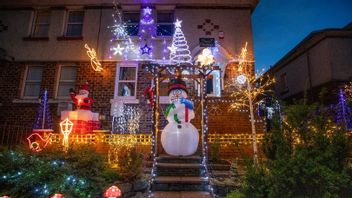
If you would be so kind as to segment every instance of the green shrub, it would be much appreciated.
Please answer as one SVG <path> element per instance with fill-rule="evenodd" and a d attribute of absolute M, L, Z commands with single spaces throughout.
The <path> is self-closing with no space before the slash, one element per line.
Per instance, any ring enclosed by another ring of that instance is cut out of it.
<path fill-rule="evenodd" d="M 23 198 L 30 197 L 50 197 L 50 195 L 57 193 L 62 193 L 66 198 L 75 197 L 98 197 L 104 192 L 105 188 L 117 181 L 119 179 L 118 174 L 107 166 L 102 155 L 96 153 L 94 149 L 89 146 L 83 146 L 69 149 L 67 153 L 63 153 L 62 148 L 49 148 L 39 153 L 29 153 L 27 149 L 5 150 L 0 151 L 0 187 L 0 195 L 9 195 L 12 197 L 19 197 Z"/>
<path fill-rule="evenodd" d="M 329 111 L 321 106 L 315 105 L 295 104 L 285 108 L 284 123 L 274 122 L 273 128 L 271 132 L 266 134 L 263 146 L 263 150 L 267 160 L 256 166 L 250 163 L 247 167 L 247 171 L 246 175 L 243 179 L 240 191 L 246 197 L 318 197 L 347 197 L 352 194 L 352 172 L 348 162 L 350 158 L 351 148 L 351 142 L 343 129 L 334 123 Z"/>

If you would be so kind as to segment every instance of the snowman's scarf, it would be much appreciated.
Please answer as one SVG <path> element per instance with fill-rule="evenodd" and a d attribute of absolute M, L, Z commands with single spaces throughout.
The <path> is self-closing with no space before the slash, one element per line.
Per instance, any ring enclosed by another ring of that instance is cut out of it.
<path fill-rule="evenodd" d="M 168 116 L 171 110 L 176 108 L 175 104 L 173 103 L 169 105 L 165 113 L 166 117 Z M 185 107 L 185 122 L 188 122 L 189 113 L 189 109 L 186 105 Z M 181 122 L 178 117 L 178 114 L 174 114 L 174 120 L 179 124 L 181 124 Z"/>

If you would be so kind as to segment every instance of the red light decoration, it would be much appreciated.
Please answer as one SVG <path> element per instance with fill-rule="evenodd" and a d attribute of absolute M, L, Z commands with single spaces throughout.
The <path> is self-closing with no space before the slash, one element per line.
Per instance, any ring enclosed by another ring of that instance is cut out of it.
<path fill-rule="evenodd" d="M 49 135 L 47 139 L 44 139 L 40 134 L 36 133 L 32 133 L 31 135 L 27 137 L 27 140 L 29 144 L 29 148 L 33 151 L 35 152 L 39 152 L 43 150 L 47 145 L 49 143 L 51 134 Z"/>
<path fill-rule="evenodd" d="M 104 198 L 117 198 L 121 196 L 122 194 L 120 189 L 116 186 L 112 186 L 110 187 L 106 190 L 104 194 Z"/>
<path fill-rule="evenodd" d="M 55 194 L 50 198 L 65 198 L 62 194 L 58 193 L 56 194 Z"/>

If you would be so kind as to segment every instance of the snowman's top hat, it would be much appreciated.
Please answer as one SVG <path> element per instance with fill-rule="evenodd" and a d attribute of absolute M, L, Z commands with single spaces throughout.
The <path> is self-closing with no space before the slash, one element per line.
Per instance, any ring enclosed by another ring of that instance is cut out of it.
<path fill-rule="evenodd" d="M 188 92 L 186 87 L 186 83 L 180 78 L 173 78 L 175 79 L 171 79 L 169 84 L 168 87 L 168 93 L 169 95 L 171 91 L 177 89 L 181 89 L 185 91 L 187 94 Z"/>

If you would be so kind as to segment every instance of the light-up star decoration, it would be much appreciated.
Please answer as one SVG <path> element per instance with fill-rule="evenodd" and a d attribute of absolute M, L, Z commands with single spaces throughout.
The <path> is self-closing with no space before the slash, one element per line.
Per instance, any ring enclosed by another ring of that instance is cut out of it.
<path fill-rule="evenodd" d="M 146 44 L 144 44 L 146 45 L 140 48 L 141 49 L 141 53 L 142 55 L 145 54 L 150 55 L 152 48 L 150 47 Z"/>
<path fill-rule="evenodd" d="M 176 53 L 177 47 L 173 45 L 167 48 L 170 50 L 170 53 Z"/>
<path fill-rule="evenodd" d="M 154 23 L 154 21 L 152 17 L 152 9 L 151 9 L 148 7 L 147 7 L 143 9 L 143 15 L 141 21 L 141 23 L 145 25 L 149 25 Z"/>
<path fill-rule="evenodd" d="M 112 50 L 114 55 L 118 55 L 116 54 L 122 55 L 123 51 L 125 48 L 120 46 L 120 45 L 119 43 L 116 47 L 112 47 L 111 50 Z"/>
<path fill-rule="evenodd" d="M 243 85 L 247 80 L 246 76 L 242 74 L 242 75 L 237 76 L 236 80 L 237 82 L 238 83 L 242 85 Z"/>
<path fill-rule="evenodd" d="M 64 136 L 63 141 L 64 150 L 67 151 L 69 146 L 69 136 L 72 131 L 73 127 L 74 124 L 67 118 L 61 122 L 60 123 L 61 132 Z"/>
<path fill-rule="evenodd" d="M 182 24 L 181 26 L 182 20 L 176 19 L 176 22 L 174 24 L 176 28 L 181 28 Z"/>
<path fill-rule="evenodd" d="M 197 61 L 195 62 L 200 63 L 201 66 L 205 66 L 213 64 L 215 62 L 214 57 L 210 49 L 206 48 L 204 49 L 203 49 L 201 54 L 199 56 L 198 54 Z"/>

